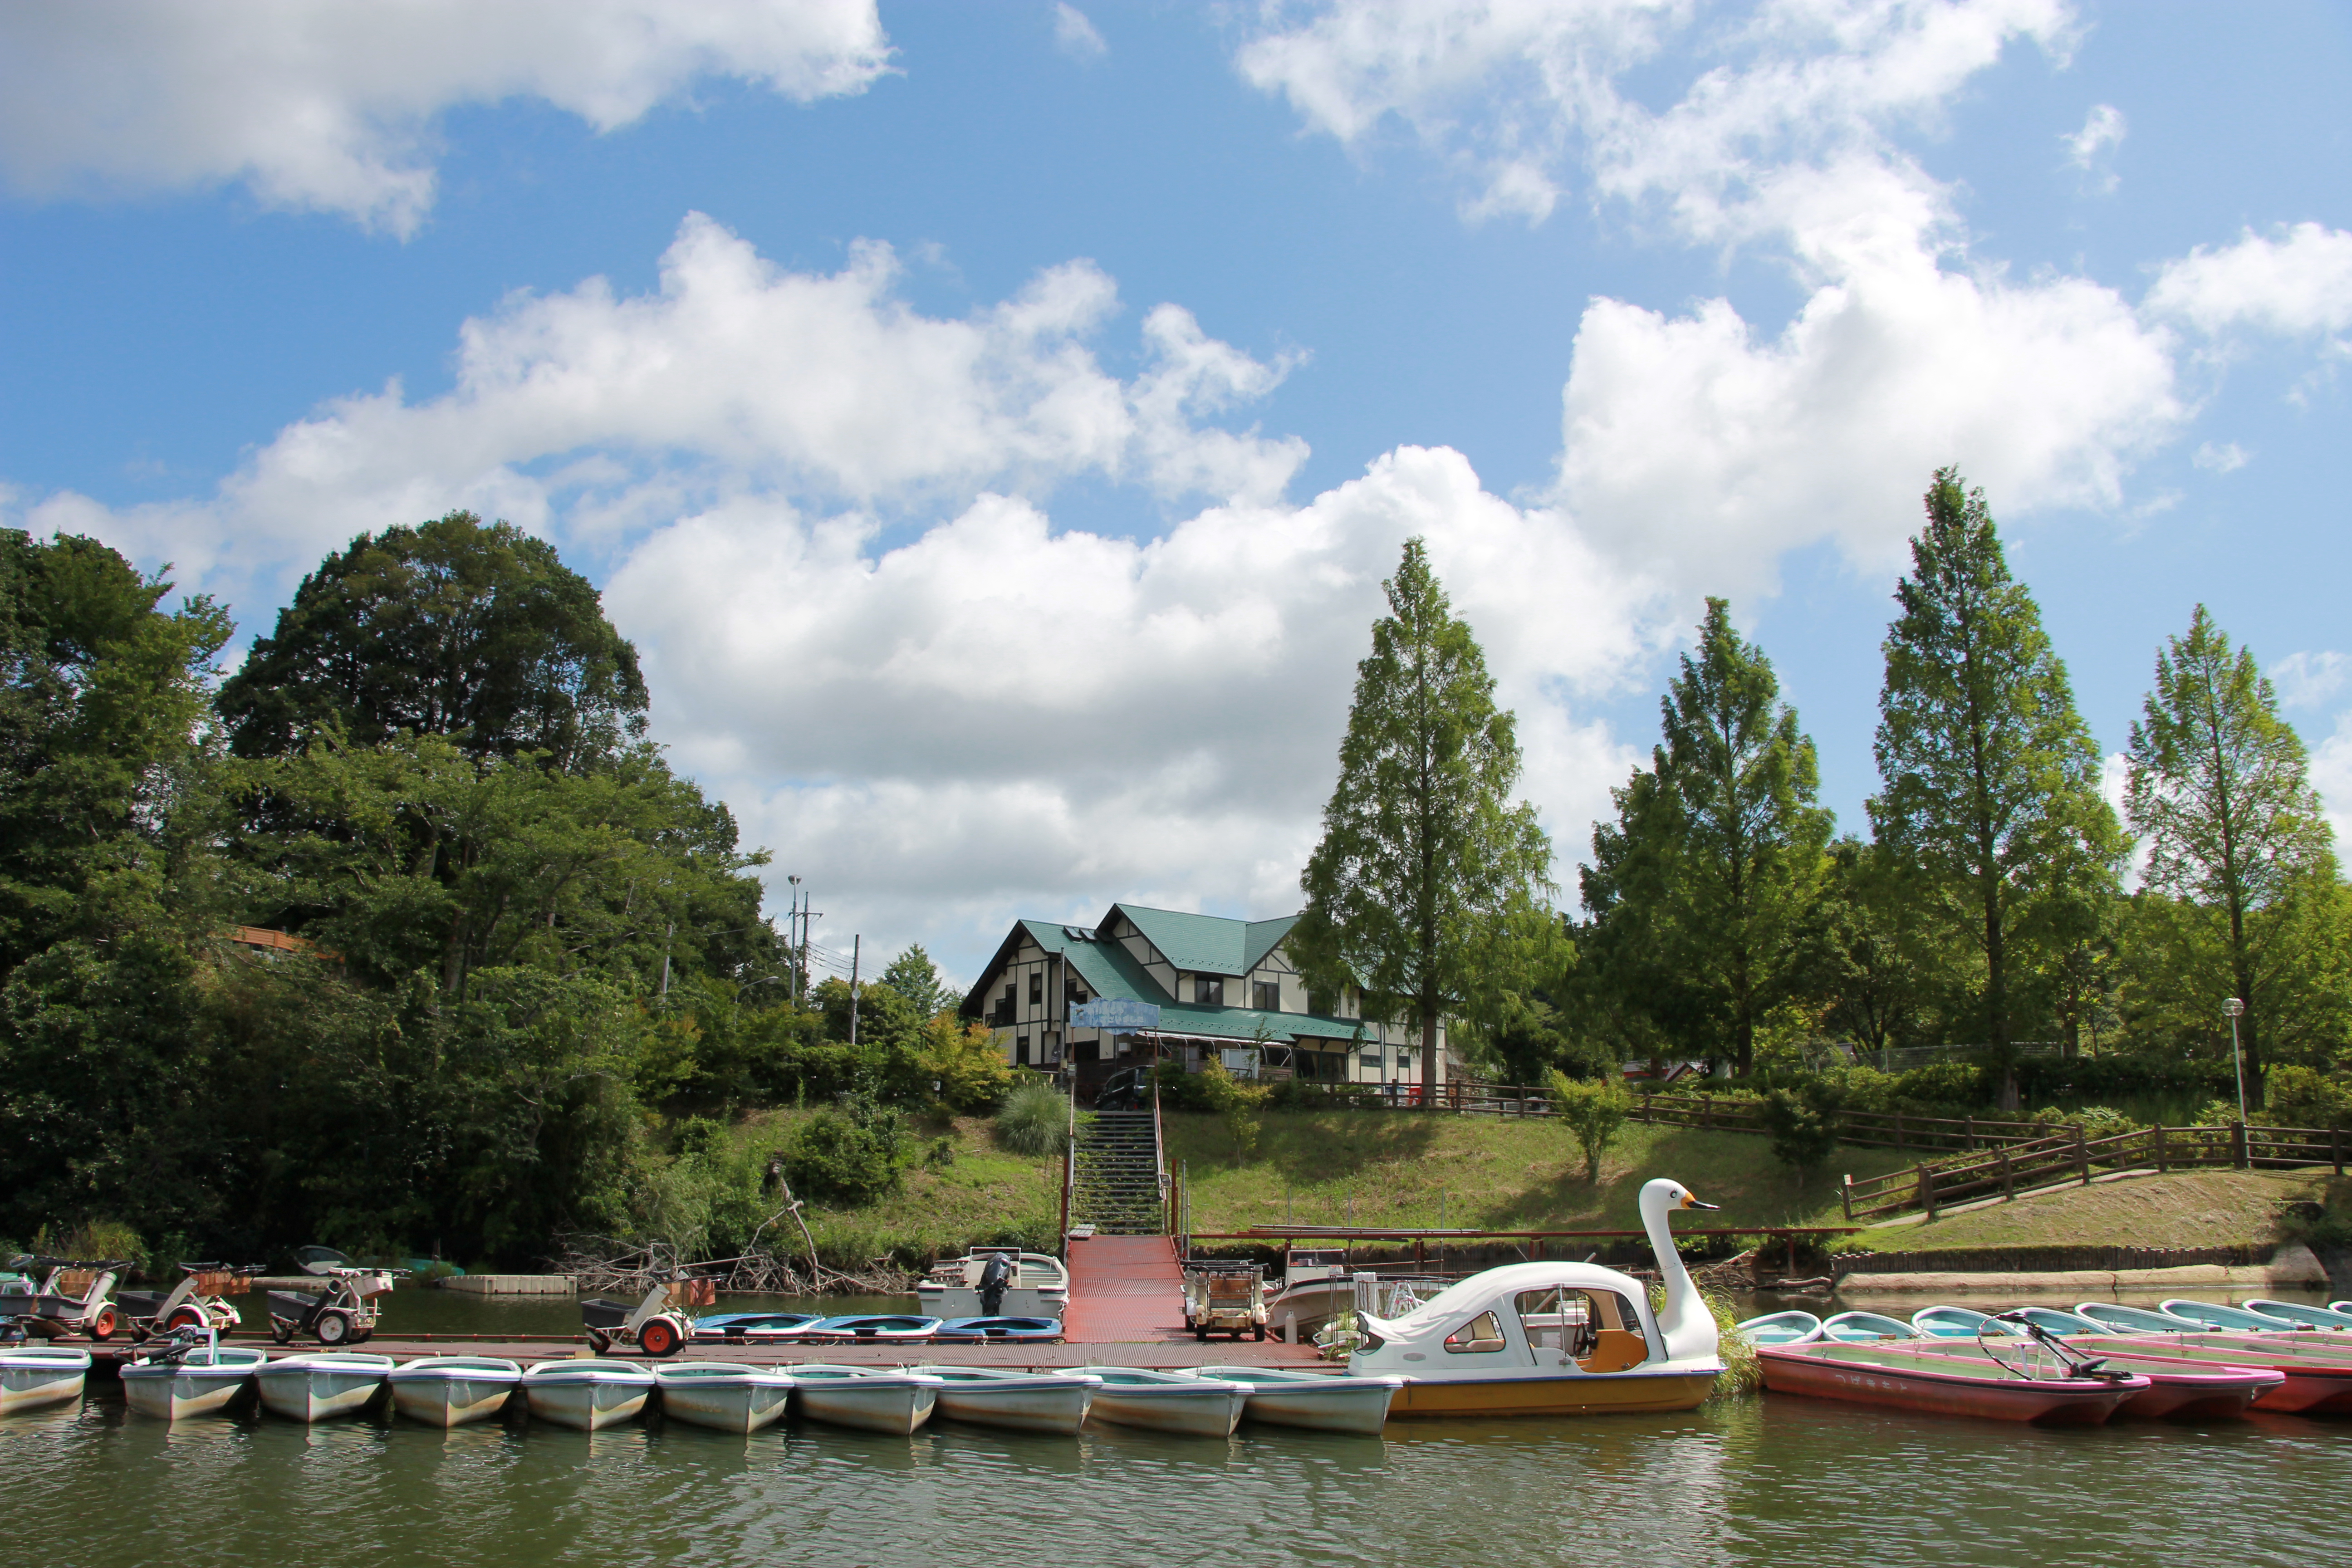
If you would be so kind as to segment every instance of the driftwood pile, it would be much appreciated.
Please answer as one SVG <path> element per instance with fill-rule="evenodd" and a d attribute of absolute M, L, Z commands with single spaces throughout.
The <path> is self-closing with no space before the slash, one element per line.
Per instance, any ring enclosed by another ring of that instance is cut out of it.
<path fill-rule="evenodd" d="M 795 1261 L 762 1247 L 737 1258 L 694 1260 L 681 1265 L 689 1273 L 715 1278 L 720 1291 L 789 1296 L 850 1295 L 893 1295 L 911 1293 L 919 1277 L 882 1258 L 857 1271 L 835 1268 L 813 1258 Z M 640 1297 L 680 1266 L 676 1249 L 661 1243 L 643 1244 L 593 1234 L 563 1237 L 563 1247 L 550 1269 L 572 1277 L 582 1292 Z"/>

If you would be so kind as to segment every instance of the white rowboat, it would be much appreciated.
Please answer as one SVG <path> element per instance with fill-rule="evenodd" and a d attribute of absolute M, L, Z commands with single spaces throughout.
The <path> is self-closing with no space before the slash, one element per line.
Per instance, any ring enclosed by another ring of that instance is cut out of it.
<path fill-rule="evenodd" d="M 268 1357 L 261 1350 L 225 1347 L 190 1349 L 181 1361 L 132 1362 L 122 1366 L 121 1376 L 127 1405 L 135 1413 L 169 1421 L 222 1413 L 247 1389 Z"/>
<path fill-rule="evenodd" d="M 1113 1424 L 1192 1436 L 1227 1436 L 1235 1429 L 1247 1405 L 1251 1385 L 1222 1379 L 1129 1367 L 1088 1366 L 1083 1370 L 1102 1381 L 1091 1408 L 1095 1417 Z"/>
<path fill-rule="evenodd" d="M 496 1417 L 505 1410 L 523 1373 L 518 1363 L 499 1358 L 457 1356 L 427 1356 L 401 1364 L 387 1375 L 394 1408 L 401 1415 L 445 1429 Z"/>
<path fill-rule="evenodd" d="M 1328 1431 L 1377 1436 L 1386 1424 L 1390 1405 L 1406 1380 L 1401 1376 L 1355 1376 L 1318 1373 L 1288 1368 L 1226 1364 L 1198 1367 L 1181 1375 L 1242 1384 L 1248 1388 L 1244 1415 L 1253 1422 Z"/>
<path fill-rule="evenodd" d="M 925 1364 L 906 1367 L 905 1371 L 942 1380 L 937 1396 L 937 1415 L 953 1419 L 1010 1429 L 1067 1435 L 1076 1433 L 1085 1422 L 1100 1380 L 1090 1373 L 1075 1370 L 1037 1373 L 998 1368 Z"/>
<path fill-rule="evenodd" d="M 796 1381 L 790 1375 L 772 1370 L 721 1363 L 661 1363 L 653 1369 L 660 1390 L 662 1411 L 667 1418 L 740 1435 L 748 1435 L 783 1418 Z"/>
<path fill-rule="evenodd" d="M 358 1414 L 382 1390 L 385 1377 L 396 1365 L 393 1357 L 363 1352 L 328 1352 L 298 1354 L 276 1360 L 258 1369 L 256 1375 L 262 1407 L 273 1415 L 307 1423 Z"/>
<path fill-rule="evenodd" d="M 802 1415 L 835 1425 L 895 1435 L 909 1435 L 925 1425 L 933 1415 L 944 1380 L 926 1373 L 829 1363 L 796 1363 L 778 1369 L 792 1377 Z"/>
<path fill-rule="evenodd" d="M 521 1384 L 532 1418 L 592 1432 L 635 1418 L 642 1410 L 656 1386 L 654 1373 L 642 1364 L 616 1359 L 582 1358 L 535 1363 L 522 1373 Z"/>
<path fill-rule="evenodd" d="M 92 1357 L 87 1349 L 72 1347 L 21 1347 L 0 1351 L 0 1414 L 75 1401 L 82 1394 Z"/>

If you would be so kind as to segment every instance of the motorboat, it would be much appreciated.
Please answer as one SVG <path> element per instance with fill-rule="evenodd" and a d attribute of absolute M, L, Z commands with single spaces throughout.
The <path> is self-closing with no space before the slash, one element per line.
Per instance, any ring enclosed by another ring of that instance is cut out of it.
<path fill-rule="evenodd" d="M 1675 1251 L 1668 1216 L 1677 1208 L 1706 1208 L 1677 1182 L 1661 1178 L 1643 1184 L 1638 1205 L 1664 1288 L 1664 1306 L 1654 1313 L 1645 1286 L 1624 1273 L 1588 1263 L 1544 1261 L 1505 1265 L 1456 1282 L 1395 1319 L 1358 1312 L 1359 1342 L 1348 1359 L 1350 1374 L 1408 1378 L 1391 1406 L 1391 1416 L 1570 1415 L 1689 1410 L 1706 1400 L 1722 1369 L 1717 1323 Z"/>
<path fill-rule="evenodd" d="M 2268 1299 L 2256 1298 L 2244 1300 L 2241 1305 L 2246 1310 L 2297 1326 L 2336 1331 L 2352 1330 L 2352 1313 L 2341 1312 L 2329 1309 Z"/>
<path fill-rule="evenodd" d="M 1909 1321 L 1888 1315 L 1866 1310 L 1855 1310 L 1836 1314 L 1823 1321 L 1822 1339 L 1840 1342 L 1864 1342 L 1882 1340 L 1912 1341 L 1920 1337 L 1916 1329 Z"/>
<path fill-rule="evenodd" d="M 2173 1364 L 2263 1369 L 2282 1373 L 2284 1382 L 2254 1398 L 2253 1409 L 2287 1414 L 2352 1414 L 2352 1347 L 2315 1342 L 2314 1336 L 2238 1334 L 2194 1331 L 2180 1333 L 2116 1334 L 2093 1342 L 2100 1352 L 2139 1358 L 2162 1358 Z"/>
<path fill-rule="evenodd" d="M 748 1312 L 705 1315 L 693 1320 L 690 1337 L 696 1342 L 747 1342 L 753 1340 L 780 1340 L 796 1337 L 802 1330 L 825 1320 L 822 1314 L 794 1312 Z"/>
<path fill-rule="evenodd" d="M 87 1348 L 64 1346 L 0 1346 L 0 1415 L 75 1401 L 82 1395 L 93 1356 Z"/>
<path fill-rule="evenodd" d="M 1192 1368 L 1181 1374 L 1241 1384 L 1248 1388 L 1244 1413 L 1246 1420 L 1269 1425 L 1375 1436 L 1382 1430 L 1397 1392 L 1406 1384 L 1403 1377 L 1361 1377 L 1274 1366 L 1223 1364 Z"/>
<path fill-rule="evenodd" d="M 1088 1365 L 1083 1370 L 1100 1380 L 1092 1406 L 1093 1417 L 1112 1424 L 1189 1436 L 1227 1436 L 1235 1429 L 1247 1405 L 1249 1384 L 1188 1373 L 1131 1367 Z"/>
<path fill-rule="evenodd" d="M 520 1363 L 502 1358 L 438 1354 L 412 1360 L 394 1368 L 387 1376 L 394 1410 L 400 1415 L 444 1429 L 498 1417 L 508 1408 L 523 1373 Z"/>
<path fill-rule="evenodd" d="M 1051 1255 L 1006 1247 L 973 1247 L 967 1257 L 938 1262 L 916 1289 L 919 1312 L 940 1319 L 1001 1315 L 1066 1319 L 1069 1306 L 1069 1275 L 1062 1260 Z M 992 1263 L 997 1274 L 990 1279 Z"/>
<path fill-rule="evenodd" d="M 1023 1317 L 976 1317 L 944 1321 L 932 1338 L 940 1342 L 982 1342 L 1003 1341 L 1038 1342 L 1058 1342 L 1063 1337 L 1063 1323 L 1055 1319 Z"/>
<path fill-rule="evenodd" d="M 656 1388 L 655 1373 L 639 1363 L 601 1357 L 549 1361 L 533 1363 L 523 1372 L 520 1382 L 532 1419 L 591 1432 L 628 1421 L 640 1414 Z"/>
<path fill-rule="evenodd" d="M 666 1418 L 746 1436 L 781 1420 L 787 1412 L 796 1380 L 776 1370 L 725 1363 L 690 1362 L 658 1365 L 653 1369 L 661 1395 L 661 1409 Z"/>
<path fill-rule="evenodd" d="M 1956 1352 L 1958 1345 L 1816 1342 L 1804 1345 L 1759 1346 L 1756 1352 L 1768 1391 L 1904 1410 L 2049 1425 L 2097 1425 L 2105 1423 L 2126 1401 L 2151 1386 L 2146 1376 L 2120 1373 L 2044 1376 L 2027 1375 L 2004 1363 Z"/>
<path fill-rule="evenodd" d="M 835 1341 L 911 1342 L 931 1340 L 940 1327 L 943 1321 L 934 1316 L 887 1315 L 854 1315 L 826 1318 L 794 1333 L 794 1338 L 814 1342 Z"/>
<path fill-rule="evenodd" d="M 391 1356 L 362 1352 L 326 1352 L 282 1357 L 259 1368 L 255 1375 L 263 1408 L 274 1415 L 308 1423 L 356 1414 L 381 1393 L 385 1379 L 397 1364 Z"/>
<path fill-rule="evenodd" d="M 1076 1369 L 1034 1373 L 1008 1368 L 917 1364 L 901 1370 L 939 1379 L 936 1411 L 940 1416 L 974 1424 L 1027 1431 L 1066 1435 L 1076 1433 L 1086 1420 L 1101 1380 L 1089 1371 Z"/>
<path fill-rule="evenodd" d="M 2159 1310 L 2175 1317 L 2186 1319 L 2203 1328 L 2258 1333 L 2301 1331 L 2305 1326 L 2222 1304 L 2186 1299 L 2171 1299 L 2159 1302 Z"/>
<path fill-rule="evenodd" d="M 1823 1331 L 1822 1321 L 1813 1313 L 1800 1309 L 1761 1315 L 1738 1323 L 1734 1331 L 1753 1344 L 1773 1343 L 1781 1344 L 1811 1342 L 1821 1338 Z"/>
<path fill-rule="evenodd" d="M 2207 1325 L 2166 1312 L 2116 1303 L 2085 1301 L 2077 1303 L 2074 1310 L 2080 1315 L 2101 1324 L 2110 1332 L 2131 1333 L 2194 1331 L 2205 1329 Z"/>
<path fill-rule="evenodd" d="M 901 1370 L 824 1363 L 793 1363 L 778 1369 L 791 1376 L 800 1414 L 835 1425 L 894 1435 L 909 1435 L 926 1426 L 934 1412 L 944 1380 L 929 1373 Z"/>
<path fill-rule="evenodd" d="M 1340 1314 L 1357 1310 L 1356 1270 L 1344 1248 L 1295 1247 L 1286 1251 L 1283 1278 L 1266 1283 L 1265 1321 L 1272 1334 L 1289 1342 L 1305 1342 Z M 1390 1292 L 1407 1291 L 1418 1301 L 1444 1289 L 1451 1280 L 1417 1272 L 1388 1272 L 1375 1274 L 1380 1288 Z"/>
<path fill-rule="evenodd" d="M 2095 1321 L 2077 1313 L 2045 1306 L 2033 1305 L 2011 1309 L 1999 1315 L 2002 1320 L 2036 1326 L 2047 1332 L 2062 1336 L 2106 1334 L 2112 1331 Z"/>
<path fill-rule="evenodd" d="M 121 1368 L 121 1380 L 128 1407 L 134 1413 L 170 1421 L 225 1413 L 252 1386 L 256 1373 L 269 1359 L 263 1350 L 210 1344 L 177 1336 L 148 1342 L 152 1348 L 138 1352 Z"/>
<path fill-rule="evenodd" d="M 2016 1336 L 2021 1331 L 2015 1326 L 2000 1322 L 1992 1315 L 1973 1309 L 1948 1304 L 1938 1304 L 1921 1309 L 1912 1314 L 1912 1323 L 1922 1338 L 1930 1340 L 1946 1339 L 1974 1340 L 1990 1325 L 1990 1331 L 2006 1336 Z"/>

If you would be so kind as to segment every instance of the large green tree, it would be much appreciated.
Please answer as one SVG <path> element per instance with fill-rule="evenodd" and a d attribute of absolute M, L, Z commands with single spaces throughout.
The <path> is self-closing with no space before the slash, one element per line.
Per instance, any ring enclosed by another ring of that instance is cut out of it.
<path fill-rule="evenodd" d="M 1538 906 L 1549 886 L 1549 845 L 1530 805 L 1511 801 L 1520 767 L 1514 717 L 1494 702 L 1494 683 L 1470 627 L 1454 616 L 1419 538 L 1407 541 L 1396 575 L 1383 584 L 1391 613 L 1374 623 L 1371 655 L 1360 662 L 1336 785 L 1324 812 L 1323 836 L 1301 879 L 1307 903 L 1295 938 L 1313 988 L 1329 994 L 1350 984 L 1361 986 L 1367 1016 L 1411 1018 L 1421 1029 L 1423 1083 L 1437 1083 L 1439 1021 L 1498 978 L 1478 961 L 1497 924 Z"/>
<path fill-rule="evenodd" d="M 457 736 L 475 757 L 544 751 L 561 766 L 574 767 L 600 759 L 643 732 L 647 698 L 634 647 L 605 620 L 595 587 L 562 564 L 552 547 L 501 521 L 488 524 L 462 510 L 426 523 L 359 537 L 306 577 L 269 637 L 260 639 L 218 696 L 233 751 L 247 758 L 287 753 L 334 728 L 352 741 L 370 744 L 404 732 Z"/>
<path fill-rule="evenodd" d="M 2063 943 L 2084 898 L 2112 888 L 2121 848 L 2119 828 L 2099 792 L 2100 758 L 2029 591 L 2012 577 L 1982 491 L 1966 489 L 1956 469 L 1937 470 L 1926 497 L 1927 525 L 1911 540 L 1913 571 L 1896 584 L 1899 615 L 1884 643 L 1885 671 L 1874 752 L 1884 788 L 1868 804 L 1877 837 L 1909 874 L 1925 910 L 1952 941 L 1974 947 L 1982 965 L 1979 1012 L 2007 1109 L 2016 1107 L 2015 1054 L 2021 982 Z"/>
<path fill-rule="evenodd" d="M 2295 939 L 2315 929 L 2303 905 L 2326 897 L 2337 879 L 2332 832 L 2308 779 L 2305 750 L 2293 728 L 2280 717 L 2272 685 L 2245 648 L 2235 648 L 2200 603 L 2185 635 L 2170 638 L 2157 658 L 2154 686 L 2130 731 L 2126 809 L 2132 826 L 2147 840 L 2147 888 L 2207 912 L 2217 929 L 2205 947 L 2220 959 L 2221 973 L 2199 964 L 2199 978 L 2245 1004 L 2240 1033 L 2251 1085 L 2259 1098 L 2274 993 L 2294 970 L 2311 967 Z"/>
<path fill-rule="evenodd" d="M 1661 704 L 1663 739 L 1653 753 L 1654 788 L 1617 791 L 1620 816 L 1613 838 L 1596 835 L 1596 855 L 1615 860 L 1614 876 L 1592 879 L 1613 918 L 1639 921 L 1694 996 L 1707 1038 L 1687 1042 L 1709 1055 L 1727 1055 L 1743 1074 L 1752 1066 L 1757 1028 L 1764 1015 L 1789 997 L 1801 966 L 1802 920 L 1818 879 L 1831 818 L 1818 805 L 1818 764 L 1813 745 L 1783 701 L 1769 660 L 1731 626 L 1727 600 L 1710 597 L 1694 653 L 1685 653 Z"/>

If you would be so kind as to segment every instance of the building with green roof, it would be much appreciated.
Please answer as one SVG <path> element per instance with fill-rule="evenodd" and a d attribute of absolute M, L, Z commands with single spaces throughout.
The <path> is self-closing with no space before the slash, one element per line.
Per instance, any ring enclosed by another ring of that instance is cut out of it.
<path fill-rule="evenodd" d="M 1388 1025 L 1360 1017 L 1360 994 L 1351 987 L 1339 996 L 1311 996 L 1285 948 L 1298 916 L 1251 921 L 1116 902 L 1093 926 L 1018 920 L 963 1003 L 962 1015 L 989 1024 L 1011 1063 L 1052 1070 L 1066 1068 L 1081 1082 L 1098 1081 L 1122 1061 L 1180 1057 L 1193 1070 L 1214 1058 L 1243 1076 L 1297 1076 L 1326 1082 L 1417 1083 L 1420 1077 L 1418 1038 L 1407 1025 Z M 1144 1004 L 1159 1009 L 1158 1029 L 1118 1033 L 1071 1024 L 1072 1011 L 1097 999 Z M 1442 1053 L 1441 1079 L 1460 1074 L 1449 1053 Z"/>

